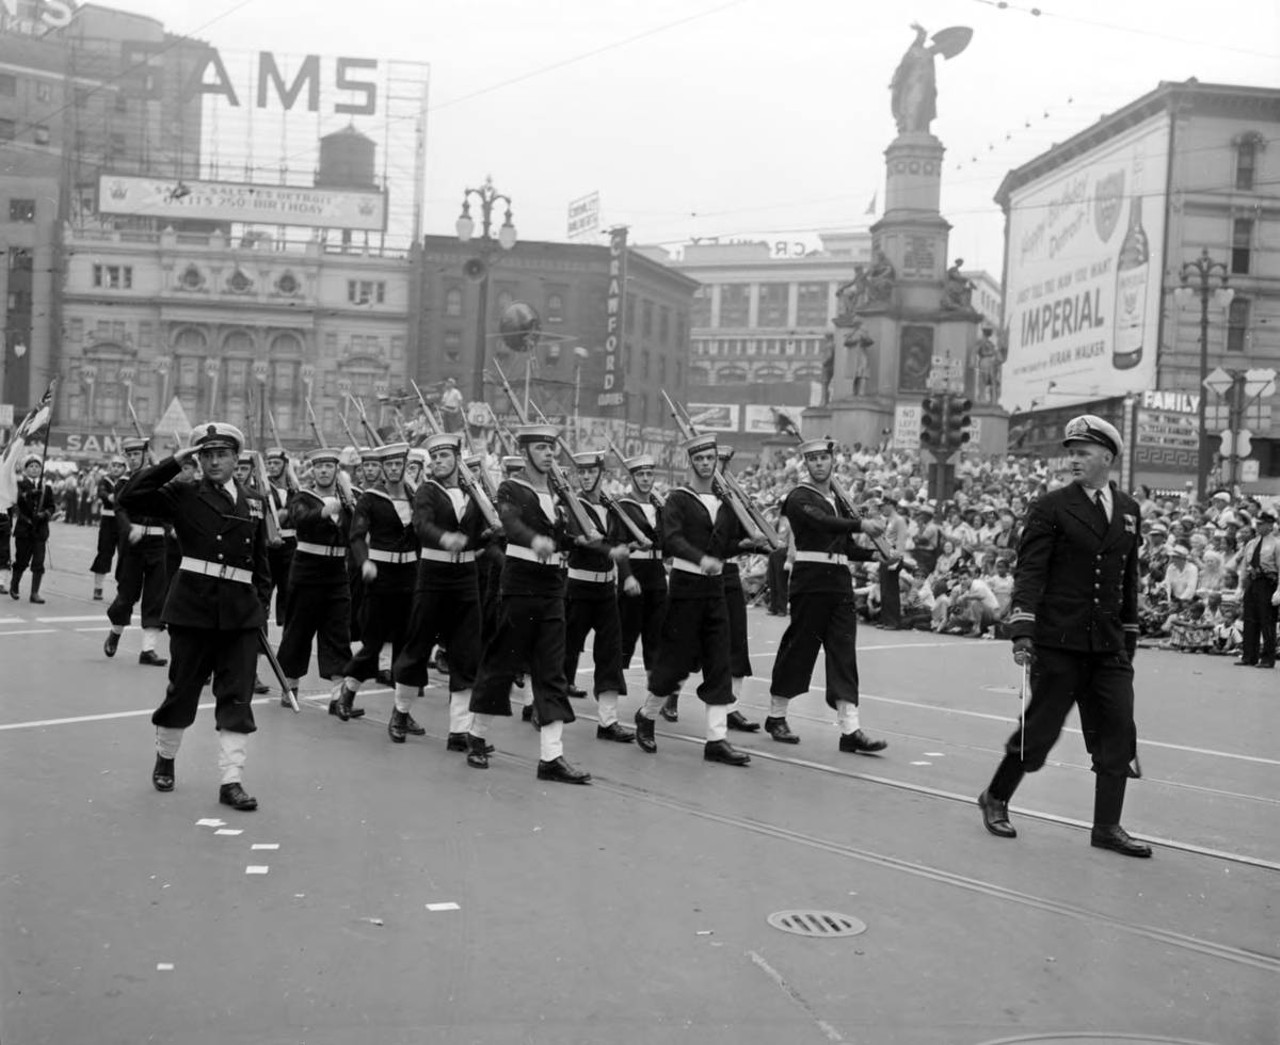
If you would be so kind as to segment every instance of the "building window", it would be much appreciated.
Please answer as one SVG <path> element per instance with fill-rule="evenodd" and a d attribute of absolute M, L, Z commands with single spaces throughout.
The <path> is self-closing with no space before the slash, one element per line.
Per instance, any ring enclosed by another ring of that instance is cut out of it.
<path fill-rule="evenodd" d="M 646 299 L 641 303 L 641 335 L 645 340 L 652 338 L 654 326 L 654 306 L 653 302 Z"/>
<path fill-rule="evenodd" d="M 667 365 L 667 361 L 665 356 L 660 356 L 658 360 L 658 379 L 660 384 L 666 384 Z"/>
<path fill-rule="evenodd" d="M 121 158 L 125 156 L 127 152 L 127 143 L 126 136 L 122 133 L 111 133 L 109 143 L 109 158 Z"/>
<path fill-rule="evenodd" d="M 1233 224 L 1231 270 L 1232 274 L 1248 274 L 1250 270 L 1250 260 L 1254 223 L 1252 219 L 1234 219 Z"/>
<path fill-rule="evenodd" d="M 25 199 L 15 198 L 10 200 L 9 213 L 9 221 L 14 222 L 30 223 L 35 221 L 36 215 L 36 201 L 32 199 Z"/>
<path fill-rule="evenodd" d="M 450 287 L 445 291 L 444 308 L 445 317 L 456 318 L 462 316 L 463 302 L 463 294 L 461 289 L 457 287 Z"/>
<path fill-rule="evenodd" d="M 563 322 L 564 316 L 564 298 L 562 294 L 558 293 L 550 293 L 547 298 L 546 307 L 547 318 L 549 322 L 559 323 Z"/>
<path fill-rule="evenodd" d="M 35 93 L 37 102 L 51 102 L 53 96 L 52 85 L 42 82 L 36 84 Z"/>
<path fill-rule="evenodd" d="M 44 125 L 33 125 L 33 139 L 37 145 L 49 145 L 51 137 L 49 128 Z"/>
<path fill-rule="evenodd" d="M 1238 140 L 1236 150 L 1236 172 L 1235 187 L 1239 190 L 1253 190 L 1255 186 L 1257 156 L 1261 137 L 1253 132 L 1243 136 Z"/>
<path fill-rule="evenodd" d="M 13 140 L 16 136 L 16 122 L 12 119 L 4 118 L 0 120 L 0 140 L 6 141 Z"/>
<path fill-rule="evenodd" d="M 665 306 L 661 306 L 659 312 L 659 322 L 658 337 L 660 344 L 665 345 L 669 343 L 670 337 L 671 310 Z"/>
<path fill-rule="evenodd" d="M 651 371 L 651 353 L 647 348 L 642 351 L 642 367 L 641 378 L 647 381 L 650 377 Z"/>
<path fill-rule="evenodd" d="M 444 332 L 442 340 L 443 351 L 445 358 L 448 362 L 455 363 L 459 361 L 461 352 L 462 336 L 461 332 L 454 330 Z"/>
<path fill-rule="evenodd" d="M 789 285 L 784 283 L 768 283 L 759 285 L 759 296 L 757 325 L 761 327 L 775 328 L 786 327 L 788 323 L 788 311 Z"/>
<path fill-rule="evenodd" d="M 17 79 L 14 74 L 6 73 L 0 73 L 0 96 L 7 97 L 12 97 L 16 96 Z"/>
<path fill-rule="evenodd" d="M 675 319 L 675 345 L 677 349 L 683 351 L 685 347 L 687 324 L 687 319 L 685 313 L 677 312 Z"/>
<path fill-rule="evenodd" d="M 68 325 L 68 340 L 73 343 L 79 343 L 83 341 L 84 333 L 84 322 L 82 317 L 74 317 L 69 320 Z"/>
<path fill-rule="evenodd" d="M 631 293 L 627 293 L 625 299 L 625 330 L 628 334 L 634 332 L 636 324 L 636 300 L 635 295 Z"/>
<path fill-rule="evenodd" d="M 700 286 L 694 292 L 692 305 L 691 320 L 695 327 L 709 327 L 711 323 L 711 309 L 713 288 L 709 286 Z"/>
<path fill-rule="evenodd" d="M 1231 301 L 1228 312 L 1227 343 L 1226 347 L 1229 352 L 1246 352 L 1250 309 L 1250 300 L 1237 295 Z"/>
<path fill-rule="evenodd" d="M 126 96 L 122 93 L 117 93 L 114 100 L 114 108 L 116 112 L 122 114 L 127 113 L 128 108 Z"/>
<path fill-rule="evenodd" d="M 799 283 L 797 290 L 797 310 L 796 325 L 802 327 L 818 327 L 825 326 L 828 320 L 828 284 L 819 282 Z"/>
<path fill-rule="evenodd" d="M 82 108 L 86 106 L 89 98 L 90 90 L 80 87 L 76 87 L 73 93 L 73 105 L 77 108 Z"/>
<path fill-rule="evenodd" d="M 348 281 L 348 299 L 350 303 L 365 305 L 373 303 L 384 304 L 385 296 L 385 282 L 361 281 Z"/>
<path fill-rule="evenodd" d="M 721 286 L 719 326 L 723 328 L 745 328 L 749 321 L 750 286 L 745 284 L 726 284 Z"/>
<path fill-rule="evenodd" d="M 149 348 L 153 347 L 153 324 L 148 321 L 140 321 L 138 328 L 138 343 L 140 348 Z"/>
<path fill-rule="evenodd" d="M 510 289 L 504 289 L 500 290 L 497 296 L 497 303 L 498 311 L 500 315 L 508 309 L 514 301 L 514 292 Z"/>

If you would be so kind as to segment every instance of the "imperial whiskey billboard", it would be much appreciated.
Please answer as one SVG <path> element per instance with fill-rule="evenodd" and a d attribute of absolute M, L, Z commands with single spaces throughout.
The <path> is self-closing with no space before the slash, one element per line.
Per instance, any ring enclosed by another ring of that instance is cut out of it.
<path fill-rule="evenodd" d="M 1009 351 L 1003 370 L 1002 406 L 1027 408 L 1033 400 L 1043 400 L 1051 381 L 1061 393 L 1090 399 L 1141 391 L 1155 385 L 1166 205 L 1166 179 L 1169 130 L 1168 115 L 1159 115 L 1010 193 L 1007 225 L 1005 311 Z"/>

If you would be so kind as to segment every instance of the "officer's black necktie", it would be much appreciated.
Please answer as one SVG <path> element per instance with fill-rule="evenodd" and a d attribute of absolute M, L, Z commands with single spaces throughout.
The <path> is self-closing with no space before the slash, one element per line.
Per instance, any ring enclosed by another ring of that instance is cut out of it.
<path fill-rule="evenodd" d="M 1109 520 L 1103 498 L 1103 491 L 1101 489 L 1094 491 L 1094 502 L 1103 523 L 1104 527 L 1109 526 Z"/>
<path fill-rule="evenodd" d="M 1250 565 L 1253 571 L 1257 572 L 1261 572 L 1261 536 L 1255 540 L 1254 550 L 1250 560 Z"/>

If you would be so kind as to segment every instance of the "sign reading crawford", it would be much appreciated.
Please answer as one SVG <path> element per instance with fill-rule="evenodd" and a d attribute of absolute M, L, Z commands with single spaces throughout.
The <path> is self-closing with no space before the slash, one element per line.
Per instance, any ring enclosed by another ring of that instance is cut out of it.
<path fill-rule="evenodd" d="M 604 348 L 604 364 L 603 387 L 597 396 L 597 407 L 614 408 L 625 405 L 623 370 L 621 366 L 621 345 L 624 322 L 627 245 L 627 227 L 617 227 L 610 232 L 610 253 L 606 307 L 606 336 Z"/>
<path fill-rule="evenodd" d="M 99 180 L 99 210 L 103 213 L 137 215 L 160 218 L 307 226 L 382 232 L 386 227 L 386 195 L 378 191 L 341 190 L 193 180 L 178 184 L 173 181 L 124 175 L 102 174 Z"/>

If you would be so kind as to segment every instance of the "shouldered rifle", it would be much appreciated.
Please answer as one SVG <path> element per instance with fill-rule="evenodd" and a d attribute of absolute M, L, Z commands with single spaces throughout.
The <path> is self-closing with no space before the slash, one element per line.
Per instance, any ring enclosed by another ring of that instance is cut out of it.
<path fill-rule="evenodd" d="M 286 490 L 290 493 L 297 492 L 301 487 L 291 460 L 285 455 L 284 482 Z M 282 449 L 284 448 L 278 432 L 273 413 L 268 407 L 266 414 L 274 444 Z"/>
<path fill-rule="evenodd" d="M 650 549 L 653 545 L 651 541 L 617 502 L 603 487 L 603 473 L 597 483 L 596 494 L 602 506 L 619 520 L 630 536 L 630 540 L 643 549 Z M 560 451 L 572 461 L 572 452 L 562 436 L 557 436 L 557 441 Z M 546 418 L 539 407 L 533 404 L 532 408 L 536 411 L 540 419 L 545 422 Z"/>
<path fill-rule="evenodd" d="M 349 393 L 347 393 L 348 398 L 357 408 L 362 426 L 369 437 L 370 445 L 374 447 L 383 445 L 384 442 L 370 424 L 362 401 Z"/>
<path fill-rule="evenodd" d="M 350 440 L 353 447 L 357 449 L 360 445 L 360 441 L 348 423 L 345 416 L 342 412 L 338 412 L 337 416 L 345 432 Z"/>
<path fill-rule="evenodd" d="M 157 462 L 153 449 L 150 444 L 150 438 L 144 434 L 132 401 L 131 386 L 128 386 L 129 392 L 126 401 L 127 408 L 137 437 L 148 441 L 144 459 L 147 465 L 153 465 Z"/>
<path fill-rule="evenodd" d="M 573 490 L 563 470 L 553 457 L 548 474 L 549 483 L 554 493 L 558 496 L 581 536 L 590 541 L 597 541 L 603 538 L 597 527 Z M 521 425 L 529 425 L 527 416 L 499 364 L 495 360 L 494 365 L 504 390 Z"/>
<path fill-rule="evenodd" d="M 283 544 L 279 524 L 270 495 L 271 485 L 267 475 L 265 461 L 261 452 L 254 449 L 251 453 L 251 475 L 259 492 L 267 503 L 264 512 L 268 545 L 272 548 L 278 548 Z"/>
<path fill-rule="evenodd" d="M 772 539 L 757 520 L 753 507 L 739 487 L 730 484 L 724 472 L 717 461 L 712 477 L 712 489 L 733 511 L 749 540 L 758 541 L 765 540 L 775 551 L 785 545 L 774 530 Z M 683 438 L 687 440 L 698 434 L 691 421 L 676 406 L 664 389 L 662 395 Z M 761 515 L 760 520 L 768 525 Z"/>
<path fill-rule="evenodd" d="M 471 473 L 465 462 L 459 459 L 456 468 L 458 484 L 477 506 L 489 528 L 495 530 L 501 530 L 501 522 L 489 491 Z M 433 414 L 419 387 L 415 382 L 411 382 L 425 417 L 425 422 L 434 434 L 443 434 L 443 427 Z M 483 464 L 480 472 L 485 475 Z"/>

